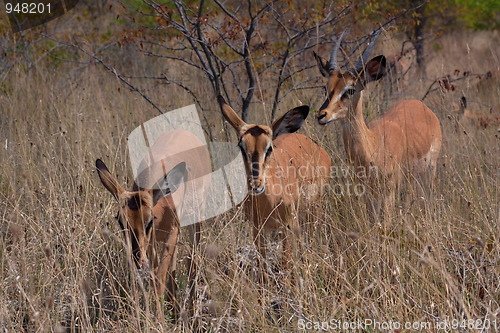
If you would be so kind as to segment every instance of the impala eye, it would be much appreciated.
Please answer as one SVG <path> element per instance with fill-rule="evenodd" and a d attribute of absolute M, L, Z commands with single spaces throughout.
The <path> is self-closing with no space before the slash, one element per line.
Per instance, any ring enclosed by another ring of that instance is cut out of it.
<path fill-rule="evenodd" d="M 121 229 L 122 229 L 123 231 L 124 227 L 121 216 L 119 213 L 120 212 L 118 212 L 115 218 L 116 218 L 118 222 Z"/>
<path fill-rule="evenodd" d="M 147 235 L 150 231 L 153 224 L 153 219 L 155 218 L 151 218 L 151 220 L 147 222 L 146 226 L 145 227 L 145 231 Z"/>
<path fill-rule="evenodd" d="M 238 141 L 238 146 L 240 149 L 243 155 L 245 155 L 246 154 L 244 145 L 242 141 L 241 142 L 241 138 L 239 142 Z"/>
<path fill-rule="evenodd" d="M 266 157 L 270 155 L 272 153 L 273 149 L 272 145 L 270 145 L 266 152 Z"/>
<path fill-rule="evenodd" d="M 345 99 L 350 97 L 356 93 L 356 90 L 354 88 L 350 88 L 348 89 L 342 94 L 341 99 L 341 100 L 345 100 Z"/>
<path fill-rule="evenodd" d="M 348 94 L 350 96 L 354 95 L 356 92 L 357 91 L 353 88 L 349 88 L 348 90 L 347 88 L 346 94 Z"/>

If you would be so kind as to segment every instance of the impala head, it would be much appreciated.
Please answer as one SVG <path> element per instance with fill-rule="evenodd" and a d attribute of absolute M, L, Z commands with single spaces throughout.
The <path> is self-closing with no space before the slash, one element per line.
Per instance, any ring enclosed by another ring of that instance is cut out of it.
<path fill-rule="evenodd" d="M 337 42 L 331 54 L 329 61 L 314 53 L 319 69 L 322 75 L 327 78 L 326 91 L 327 97 L 317 114 L 317 120 L 319 124 L 325 125 L 335 120 L 344 119 L 348 113 L 356 108 L 362 92 L 366 84 L 371 81 L 378 80 L 384 76 L 386 72 L 386 58 L 382 55 L 378 56 L 367 62 L 369 54 L 380 31 L 375 35 L 358 62 L 353 68 L 343 69 L 337 64 L 337 56 L 342 38 L 346 30 L 343 31 Z"/>
<path fill-rule="evenodd" d="M 465 96 L 462 96 L 460 100 L 459 107 L 458 109 L 460 114 L 464 114 L 467 107 L 467 101 Z"/>
<path fill-rule="evenodd" d="M 164 176 L 164 184 L 168 184 L 168 188 L 163 188 L 155 190 L 126 191 L 111 174 L 105 164 L 100 159 L 96 159 L 96 165 L 97 171 L 101 181 L 105 188 L 112 194 L 119 204 L 117 219 L 120 226 L 130 237 L 133 258 L 137 268 L 143 270 L 149 270 L 149 264 L 147 256 L 147 251 L 151 238 L 155 217 L 153 208 L 157 201 L 162 197 L 162 193 L 166 194 L 170 194 L 169 188 L 173 188 L 177 189 L 184 181 L 186 174 L 186 166 L 184 162 L 180 163 Z"/>
<path fill-rule="evenodd" d="M 300 106 L 290 110 L 277 120 L 270 126 L 250 124 L 245 123 L 225 101 L 223 97 L 219 95 L 218 100 L 224 118 L 236 129 L 239 139 L 239 146 L 243 155 L 248 178 L 248 184 L 254 195 L 264 193 L 266 182 L 265 184 L 266 170 L 269 164 L 273 149 L 272 141 L 280 135 L 295 132 L 301 127 L 309 112 L 309 106 Z"/>

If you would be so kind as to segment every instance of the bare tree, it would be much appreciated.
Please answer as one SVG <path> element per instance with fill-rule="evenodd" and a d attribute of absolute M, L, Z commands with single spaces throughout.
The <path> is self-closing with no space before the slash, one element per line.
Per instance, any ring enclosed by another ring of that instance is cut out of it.
<path fill-rule="evenodd" d="M 297 89 L 310 89 L 312 80 L 304 80 L 294 84 L 290 83 L 293 77 L 313 67 L 312 60 L 308 66 L 302 66 L 305 57 L 312 58 L 308 52 L 321 45 L 326 45 L 336 40 L 334 36 L 339 24 L 350 12 L 350 6 L 337 8 L 332 5 L 322 8 L 320 15 L 312 9 L 301 12 L 291 9 L 287 3 L 276 1 L 258 1 L 252 0 L 231 3 L 227 1 L 214 0 L 214 6 L 208 7 L 206 1 L 202 0 L 197 5 L 188 5 L 185 1 L 175 0 L 169 5 L 162 5 L 152 0 L 143 0 L 149 7 L 157 18 L 158 26 L 154 29 L 163 29 L 166 34 L 173 33 L 181 36 L 175 46 L 159 43 L 146 38 L 141 39 L 139 50 L 148 56 L 165 58 L 189 65 L 193 69 L 201 71 L 211 84 L 214 94 L 222 93 L 231 102 L 231 96 L 236 95 L 241 105 L 242 119 L 247 121 L 249 108 L 263 77 L 274 77 L 274 87 L 260 87 L 260 100 L 264 99 L 262 91 L 272 92 L 273 99 L 271 117 L 274 118 L 278 105 L 282 98 Z M 165 82 L 177 85 L 190 93 L 193 97 L 197 95 L 193 88 L 184 83 L 182 79 L 163 76 Z M 149 15 L 141 11 L 140 15 Z"/>
<path fill-rule="evenodd" d="M 90 47 L 76 41 L 60 41 L 59 45 L 71 47 L 85 54 L 119 78 L 121 82 L 140 95 L 161 113 L 162 111 L 152 97 L 133 83 L 141 79 L 156 80 L 166 84 L 178 86 L 189 94 L 202 110 L 207 110 L 212 99 L 200 98 L 207 90 L 200 91 L 199 81 L 205 80 L 211 88 L 214 97 L 220 93 L 232 104 L 238 104 L 243 121 L 247 121 L 251 104 L 255 102 L 255 95 L 260 102 L 272 101 L 270 111 L 271 121 L 275 118 L 280 102 L 289 95 L 305 90 L 320 91 L 324 86 L 319 83 L 312 54 L 312 50 L 326 52 L 332 48 L 342 30 L 354 27 L 351 21 L 353 4 L 337 5 L 335 1 L 318 3 L 300 2 L 300 8 L 294 7 L 289 1 L 247 0 L 241 2 L 228 0 L 198 1 L 170 0 L 165 4 L 153 0 L 144 0 L 134 3 L 117 0 L 129 12 L 125 17 L 129 19 L 127 29 L 120 40 L 100 47 Z M 103 51 L 116 44 L 131 46 L 147 57 L 165 59 L 168 65 L 176 64 L 183 69 L 174 73 L 164 72 L 138 76 L 126 73 L 106 60 Z M 394 23 L 398 16 L 394 16 L 363 36 L 346 36 L 343 41 L 342 53 L 346 62 L 358 61 L 354 55 L 381 29 L 385 29 Z M 188 78 L 198 74 L 197 82 L 193 83 Z M 50 36 L 56 42 L 57 38 Z"/>

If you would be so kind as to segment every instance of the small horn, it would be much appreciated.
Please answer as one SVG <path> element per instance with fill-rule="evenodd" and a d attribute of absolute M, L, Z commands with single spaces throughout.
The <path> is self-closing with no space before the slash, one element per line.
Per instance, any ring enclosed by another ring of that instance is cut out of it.
<path fill-rule="evenodd" d="M 361 58 L 359 60 L 355 66 L 355 70 L 358 74 L 363 68 L 363 67 L 366 63 L 377 38 L 382 30 L 383 29 L 379 29 L 375 34 L 374 36 L 363 53 Z"/>
<path fill-rule="evenodd" d="M 329 62 L 329 69 L 330 71 L 338 69 L 337 56 L 339 49 L 340 49 L 341 41 L 343 37 L 347 30 L 347 28 L 345 28 L 341 35 L 339 37 L 333 50 L 332 51 L 331 56 Z"/>

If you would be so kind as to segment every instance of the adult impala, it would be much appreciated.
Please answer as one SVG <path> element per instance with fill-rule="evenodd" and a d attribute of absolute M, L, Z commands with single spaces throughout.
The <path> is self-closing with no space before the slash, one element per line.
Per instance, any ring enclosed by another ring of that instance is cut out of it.
<path fill-rule="evenodd" d="M 211 164 L 210 157 L 205 145 L 192 132 L 181 130 L 175 130 L 160 136 L 151 148 L 149 153 L 141 163 L 143 172 L 137 178 L 132 191 L 126 191 L 111 174 L 105 164 L 99 158 L 96 162 L 97 171 L 103 185 L 114 197 L 119 205 L 117 219 L 131 246 L 132 259 L 139 270 L 148 273 L 152 263 L 158 297 L 162 297 L 165 293 L 167 276 L 169 277 L 167 298 L 172 304 L 176 316 L 178 304 L 175 299 L 176 287 L 175 278 L 177 247 L 180 226 L 179 215 L 191 212 L 194 206 L 198 217 L 203 217 L 204 199 L 210 183 Z M 189 307 L 193 301 L 194 291 L 195 265 L 192 254 L 189 265 L 190 294 Z M 189 226 L 190 240 L 194 247 L 199 241 L 200 223 Z"/>
<path fill-rule="evenodd" d="M 386 74 L 386 59 L 382 54 L 366 62 L 378 34 L 373 39 L 354 68 L 344 70 L 338 67 L 337 56 L 343 33 L 335 44 L 329 62 L 314 53 L 321 74 L 328 78 L 327 85 L 327 98 L 317 113 L 317 120 L 320 125 L 326 125 L 334 121 L 340 121 L 342 125 L 344 145 L 348 159 L 354 166 L 364 168 L 368 177 L 368 184 L 372 190 L 384 192 L 384 211 L 388 213 L 393 208 L 396 188 L 404 173 L 408 175 L 416 175 L 429 172 L 431 178 L 435 176 L 437 159 L 441 148 L 442 134 L 439 120 L 427 106 L 418 100 L 405 100 L 398 103 L 379 118 L 366 124 L 363 117 L 363 90 L 368 82 L 378 80 Z M 374 166 L 378 171 L 379 177 L 369 172 Z M 378 211 L 377 205 L 369 202 L 370 206 Z M 368 199 L 378 195 L 374 192 Z M 370 208 L 370 214 L 374 213 Z"/>
<path fill-rule="evenodd" d="M 288 266 L 291 255 L 290 230 L 298 217 L 298 204 L 301 199 L 308 201 L 313 200 L 319 196 L 330 170 L 331 162 L 329 155 L 309 138 L 301 134 L 294 133 L 301 127 L 309 112 L 309 106 L 300 106 L 289 111 L 270 126 L 250 124 L 245 123 L 225 101 L 219 94 L 218 99 L 223 116 L 236 131 L 239 138 L 239 146 L 243 156 L 250 195 L 246 199 L 244 206 L 246 217 L 253 222 L 253 239 L 263 259 L 265 259 L 265 249 L 263 245 L 263 229 L 276 229 L 282 227 L 286 229 L 284 233 L 282 262 Z"/>

